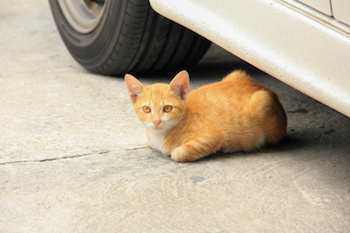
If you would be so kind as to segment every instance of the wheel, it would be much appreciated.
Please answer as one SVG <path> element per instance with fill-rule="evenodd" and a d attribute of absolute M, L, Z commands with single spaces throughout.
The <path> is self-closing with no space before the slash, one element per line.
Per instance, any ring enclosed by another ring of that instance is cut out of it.
<path fill-rule="evenodd" d="M 49 0 L 53 16 L 60 34 L 67 48 L 76 61 L 91 72 L 109 75 L 122 75 L 128 72 L 135 73 L 152 73 L 176 70 L 182 68 L 187 68 L 197 63 L 210 46 L 210 42 L 187 29 L 159 15 L 152 10 L 147 0 Z"/>

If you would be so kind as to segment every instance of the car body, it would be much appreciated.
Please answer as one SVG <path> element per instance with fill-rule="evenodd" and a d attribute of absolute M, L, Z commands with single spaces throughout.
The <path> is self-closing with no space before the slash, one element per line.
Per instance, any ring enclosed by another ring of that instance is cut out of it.
<path fill-rule="evenodd" d="M 151 7 L 159 14 L 193 31 L 256 67 L 298 90 L 342 113 L 350 117 L 350 1 L 342 0 L 306 0 L 302 1 L 288 0 L 223 0 L 219 1 L 205 0 L 150 0 Z"/>

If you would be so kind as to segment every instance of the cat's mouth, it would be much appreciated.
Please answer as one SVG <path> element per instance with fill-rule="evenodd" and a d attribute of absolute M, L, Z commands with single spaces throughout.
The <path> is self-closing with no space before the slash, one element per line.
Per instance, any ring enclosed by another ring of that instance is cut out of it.
<path fill-rule="evenodd" d="M 158 132 L 166 130 L 165 129 L 164 125 L 151 125 L 149 128 L 152 130 Z"/>
<path fill-rule="evenodd" d="M 158 131 L 163 129 L 163 127 L 158 125 L 159 126 L 155 126 L 155 125 L 151 128 L 154 130 Z"/>
<path fill-rule="evenodd" d="M 153 122 L 151 123 L 146 123 L 146 125 L 147 129 L 148 129 L 155 132 L 160 132 L 167 131 L 167 129 L 168 129 L 166 125 L 162 123 L 161 125 L 161 123 L 155 124 Z"/>

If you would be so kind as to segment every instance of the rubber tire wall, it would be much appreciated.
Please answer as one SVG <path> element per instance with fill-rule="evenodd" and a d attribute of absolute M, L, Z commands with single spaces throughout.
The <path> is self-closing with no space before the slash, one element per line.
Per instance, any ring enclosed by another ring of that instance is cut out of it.
<path fill-rule="evenodd" d="M 106 0 L 105 12 L 96 28 L 90 34 L 81 34 L 74 30 L 67 21 L 62 12 L 59 3 L 55 0 L 49 0 L 52 12 L 54 18 L 59 32 L 67 48 L 76 61 L 84 67 L 94 73 L 109 75 L 123 75 L 127 73 L 141 74 L 142 73 L 155 73 L 167 71 L 172 72 L 183 68 L 187 68 L 197 63 L 202 57 L 210 46 L 210 42 L 189 30 L 159 15 L 152 10 L 149 4 L 148 0 Z"/>

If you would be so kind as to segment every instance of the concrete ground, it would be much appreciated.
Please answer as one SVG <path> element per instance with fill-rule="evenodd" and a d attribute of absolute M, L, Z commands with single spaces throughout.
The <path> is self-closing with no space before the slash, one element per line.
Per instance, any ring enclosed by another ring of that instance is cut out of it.
<path fill-rule="evenodd" d="M 265 232 L 350 232 L 350 119 L 321 104 L 213 46 L 202 62 L 189 71 L 192 77 L 192 88 L 221 79 L 223 75 L 234 69 L 243 68 L 255 77 L 256 81 L 277 92 L 289 116 L 288 135 L 279 146 L 266 148 L 250 153 L 218 154 L 192 163 L 176 163 L 168 156 L 144 147 L 145 135 L 128 99 L 124 82 L 121 77 L 108 77 L 89 73 L 73 60 L 62 43 L 53 21 L 47 1 L 7 0 L 1 3 L 0 14 L 0 232 Z M 140 77 L 146 83 L 167 82 L 172 78 L 168 76 Z"/>

